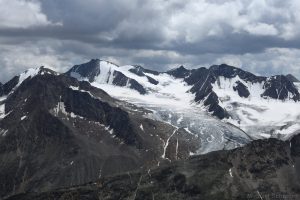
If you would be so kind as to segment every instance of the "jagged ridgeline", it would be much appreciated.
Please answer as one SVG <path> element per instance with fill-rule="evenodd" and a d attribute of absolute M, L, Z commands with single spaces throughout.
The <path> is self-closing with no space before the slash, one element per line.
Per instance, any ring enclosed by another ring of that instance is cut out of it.
<path fill-rule="evenodd" d="M 125 199 L 167 199 L 244 199 L 246 194 L 262 196 L 276 192 L 297 195 L 299 191 L 298 137 L 300 120 L 299 84 L 294 76 L 277 75 L 269 77 L 257 76 L 247 71 L 224 64 L 212 66 L 208 68 L 188 69 L 183 66 L 164 72 L 153 71 L 137 65 L 119 66 L 113 63 L 97 59 L 93 59 L 87 63 L 76 65 L 66 72 L 61 74 L 43 67 L 28 70 L 4 84 L 0 83 L 0 198 L 21 199 Z"/>
<path fill-rule="evenodd" d="M 1 98 L 0 139 L 0 197 L 24 192 L 42 191 L 57 188 L 82 184 L 97 180 L 100 177 L 143 168 L 150 168 L 164 162 L 169 162 L 179 159 L 186 159 L 191 152 L 195 152 L 199 147 L 200 142 L 195 136 L 188 133 L 183 129 L 177 129 L 167 123 L 144 117 L 149 111 L 115 99 L 102 90 L 92 86 L 87 82 L 81 81 L 65 75 L 61 75 L 44 68 L 38 68 L 33 70 L 29 70 L 14 78 L 3 86 L 5 92 Z"/>

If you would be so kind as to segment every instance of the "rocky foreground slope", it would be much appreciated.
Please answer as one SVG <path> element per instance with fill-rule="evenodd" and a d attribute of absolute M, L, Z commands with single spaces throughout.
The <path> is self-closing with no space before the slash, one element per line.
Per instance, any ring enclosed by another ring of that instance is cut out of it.
<path fill-rule="evenodd" d="M 153 169 L 146 171 L 138 171 L 126 173 L 111 177 L 103 178 L 91 183 L 79 186 L 41 193 L 21 194 L 7 199 L 16 200 L 22 199 L 25 200 L 59 199 L 64 200 L 71 199 L 75 200 L 110 199 L 134 199 L 138 200 L 167 199 L 185 199 L 189 200 L 200 199 L 240 199 L 293 199 L 295 200 L 300 198 L 300 135 L 296 135 L 290 142 L 284 142 L 274 139 L 254 141 L 244 147 L 229 151 L 220 151 L 214 152 L 204 155 L 192 157 L 185 161 L 179 161 Z"/>

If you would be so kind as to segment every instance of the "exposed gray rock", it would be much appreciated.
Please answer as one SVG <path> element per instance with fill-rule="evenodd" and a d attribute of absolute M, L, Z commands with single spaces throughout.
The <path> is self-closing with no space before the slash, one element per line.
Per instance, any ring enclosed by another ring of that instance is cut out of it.
<path fill-rule="evenodd" d="M 143 68 L 140 66 L 135 66 L 135 67 L 129 70 L 131 72 L 139 76 L 143 77 L 147 77 L 148 81 L 152 84 L 157 85 L 159 82 L 156 80 L 145 74 L 146 73 L 155 74 L 155 75 L 159 74 L 154 72 L 156 71 L 147 70 Z"/>
<path fill-rule="evenodd" d="M 191 71 L 187 69 L 183 66 L 179 66 L 181 67 L 177 68 L 167 71 L 166 73 L 176 78 L 186 78 L 191 72 Z"/>
<path fill-rule="evenodd" d="M 148 111 L 112 98 L 102 90 L 93 87 L 87 82 L 80 82 L 73 78 L 63 75 L 43 74 L 26 80 L 9 95 L 5 101 L 5 111 L 6 117 L 0 120 L 0 130 L 7 130 L 5 136 L 0 136 L 0 197 L 26 192 L 39 192 L 62 187 L 69 187 L 94 181 L 101 177 L 142 168 L 147 168 L 179 159 L 186 159 L 190 152 L 196 152 L 200 143 L 199 139 L 182 129 L 177 130 L 170 125 L 143 117 Z"/>
<path fill-rule="evenodd" d="M 299 101 L 300 99 L 300 95 L 297 88 L 295 86 L 286 76 L 282 75 L 277 75 L 279 76 L 273 76 L 267 79 L 263 86 L 265 90 L 263 94 L 261 95 L 264 97 L 269 97 L 275 99 L 285 100 L 288 99 L 292 99 L 295 101 Z"/>
<path fill-rule="evenodd" d="M 1 97 L 4 93 L 3 89 L 3 85 L 0 81 L 0 95 Z"/>
<path fill-rule="evenodd" d="M 170 199 L 178 200 L 185 199 L 189 200 L 200 199 L 238 199 L 299 199 L 300 195 L 300 153 L 299 149 L 300 139 L 299 135 L 293 138 L 290 143 L 281 141 L 274 139 L 254 141 L 244 147 L 229 151 L 219 151 L 200 156 L 196 156 L 184 161 L 180 161 L 176 162 L 146 171 L 141 170 L 106 178 L 100 179 L 92 183 L 80 186 L 41 193 L 23 194 L 9 198 L 9 200 L 16 200 L 21 199 L 25 200 L 58 199 L 72 199 L 76 200 L 83 199 L 137 199 L 135 200 Z"/>
<path fill-rule="evenodd" d="M 233 87 L 234 91 L 238 91 L 236 92 L 238 93 L 240 97 L 244 97 L 245 98 L 249 97 L 250 93 L 247 86 L 246 86 L 242 83 L 239 81 L 237 81 Z"/>
<path fill-rule="evenodd" d="M 299 79 L 298 79 L 294 76 L 291 74 L 286 75 L 286 77 L 292 82 L 300 82 Z"/>
<path fill-rule="evenodd" d="M 102 73 L 101 64 L 102 61 L 98 59 L 92 59 L 92 60 L 86 63 L 80 65 L 76 65 L 71 68 L 67 73 L 66 71 L 66 75 L 77 78 L 82 78 L 86 79 L 90 82 L 94 82 L 96 77 Z M 129 83 L 129 88 L 133 89 L 137 91 L 141 94 L 146 94 L 146 89 L 139 83 L 137 81 L 126 76 L 121 72 L 119 71 L 112 71 L 114 72 L 110 72 L 112 76 L 112 81 L 113 85 L 124 87 L 125 86 L 127 87 Z M 106 84 L 110 79 L 110 77 L 107 77 Z M 119 67 L 117 65 L 113 64 L 117 67 Z M 79 75 L 81 77 L 76 77 Z M 108 61 L 104 61 L 102 62 L 106 62 Z M 142 70 L 141 73 L 143 73 Z"/>
<path fill-rule="evenodd" d="M 212 84 L 218 82 L 220 77 L 223 77 L 227 79 L 238 77 L 243 81 L 250 84 L 259 83 L 264 83 L 263 87 L 264 91 L 261 95 L 262 97 L 269 98 L 284 100 L 291 99 L 295 101 L 300 101 L 300 96 L 297 87 L 285 76 L 281 75 L 269 77 L 270 78 L 255 75 L 251 73 L 235 67 L 224 64 L 220 65 L 212 65 L 209 69 L 203 68 L 195 69 L 190 71 L 190 75 L 184 79 L 189 85 L 193 85 L 190 91 L 195 94 L 195 102 L 203 102 L 209 112 L 221 119 L 230 117 L 225 108 L 221 107 L 219 104 L 219 98 L 213 90 Z M 241 97 L 247 98 L 251 95 L 249 91 L 247 86 L 240 81 L 237 81 L 233 87 L 233 90 L 237 92 Z"/>

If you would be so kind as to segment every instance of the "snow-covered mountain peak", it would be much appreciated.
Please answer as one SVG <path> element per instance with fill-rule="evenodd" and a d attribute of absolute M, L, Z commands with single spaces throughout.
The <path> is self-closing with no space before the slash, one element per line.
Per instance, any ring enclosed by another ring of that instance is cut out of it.
<path fill-rule="evenodd" d="M 90 81 L 93 86 L 103 89 L 109 94 L 119 99 L 153 110 L 155 114 L 159 116 L 159 119 L 170 122 L 172 125 L 185 128 L 195 135 L 205 133 L 202 139 L 211 141 L 210 134 L 207 128 L 196 128 L 192 124 L 204 124 L 211 127 L 218 126 L 223 126 L 223 134 L 227 129 L 223 122 L 228 122 L 238 127 L 249 134 L 254 138 L 269 137 L 273 135 L 275 137 L 285 137 L 291 133 L 294 128 L 295 121 L 300 118 L 300 108 L 298 86 L 292 82 L 285 76 L 279 76 L 265 77 L 256 75 L 239 68 L 224 64 L 220 65 L 214 65 L 208 68 L 188 69 L 182 66 L 168 71 L 164 73 L 146 69 L 141 66 L 128 65 L 122 66 L 117 66 L 110 63 L 97 60 L 100 71 L 91 81 L 88 76 L 83 74 L 76 78 Z M 69 71 L 75 71 L 80 72 L 81 68 L 85 68 L 85 64 L 81 65 L 75 66 Z M 243 133 L 231 128 L 231 134 L 235 134 L 242 138 Z M 216 140 L 225 141 L 216 135 L 212 135 Z M 219 121 L 210 115 L 212 115 L 224 121 Z M 211 149 L 212 147 L 208 144 L 205 148 Z M 194 118 L 203 119 L 194 121 Z M 186 124 L 188 120 L 191 124 Z M 259 121 L 263 122 L 258 125 Z"/>
<path fill-rule="evenodd" d="M 10 80 L 1 86 L 0 87 L 0 96 L 7 95 L 12 92 L 22 84 L 25 80 L 30 79 L 38 75 L 45 75 L 47 74 L 58 75 L 60 74 L 50 69 L 49 69 L 42 66 L 41 67 L 33 68 L 28 69 L 19 75 L 14 77 Z"/>
<path fill-rule="evenodd" d="M 76 65 L 71 69 L 67 72 L 69 74 L 74 77 L 79 78 L 86 79 L 91 82 L 95 81 L 96 77 L 97 78 L 99 79 L 96 81 L 105 82 L 109 72 L 119 67 L 117 65 L 110 62 L 98 59 L 93 59 L 88 62 L 80 65 Z"/>
<path fill-rule="evenodd" d="M 27 70 L 19 75 L 19 78 L 17 86 L 18 86 L 24 81 L 29 78 L 32 78 L 37 75 L 42 75 L 49 74 L 58 75 L 59 73 L 53 71 L 53 70 L 46 68 L 43 66 L 35 68 L 31 68 Z"/>
<path fill-rule="evenodd" d="M 266 77 L 258 76 L 239 68 L 225 64 L 220 64 L 222 65 L 214 65 L 209 68 L 210 73 L 217 77 L 220 76 L 222 76 L 226 78 L 233 78 L 237 76 L 241 79 L 247 82 L 257 83 L 258 82 L 260 83 L 266 80 Z"/>

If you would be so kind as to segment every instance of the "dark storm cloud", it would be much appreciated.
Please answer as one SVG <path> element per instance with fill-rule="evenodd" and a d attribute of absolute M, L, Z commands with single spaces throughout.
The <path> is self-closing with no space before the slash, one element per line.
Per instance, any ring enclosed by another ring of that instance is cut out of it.
<path fill-rule="evenodd" d="M 197 1 L 189 0 L 185 1 L 179 0 L 83 0 L 0 0 L 0 61 L 1 69 L 0 80 L 6 80 L 2 74 L 15 74 L 27 68 L 44 64 L 62 71 L 73 64 L 97 57 L 111 60 L 120 64 L 141 64 L 153 69 L 163 71 L 171 67 L 183 64 L 193 67 L 225 62 L 249 69 L 255 72 L 267 74 L 281 73 L 279 65 L 284 65 L 285 69 L 300 75 L 298 64 L 300 53 L 300 32 L 298 28 L 300 24 L 300 3 L 296 0 L 281 1 L 277 0 L 254 0 L 250 1 L 236 0 L 201 0 Z M 16 15 L 12 17 L 2 14 L 15 10 Z"/>

